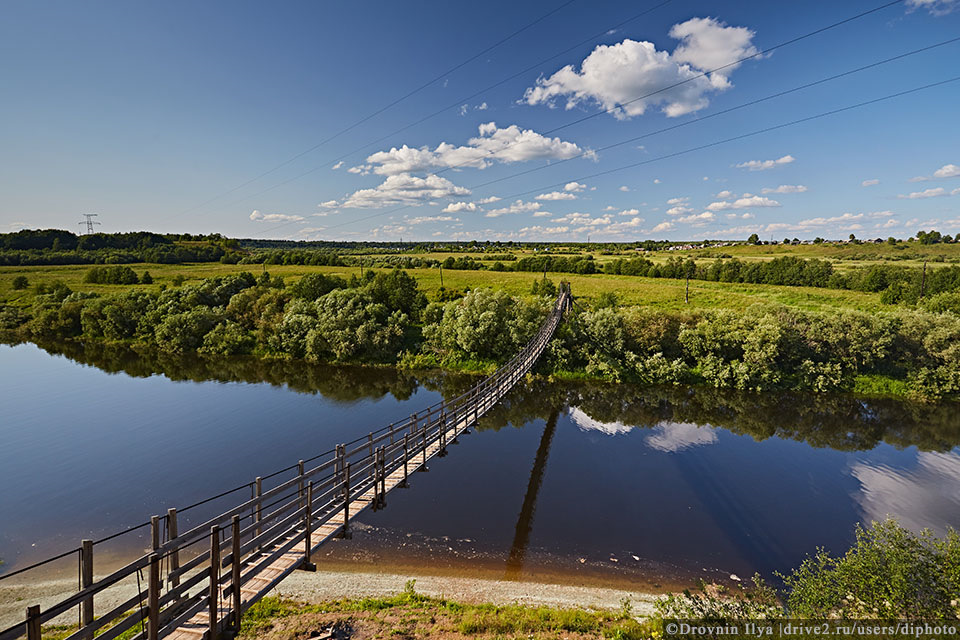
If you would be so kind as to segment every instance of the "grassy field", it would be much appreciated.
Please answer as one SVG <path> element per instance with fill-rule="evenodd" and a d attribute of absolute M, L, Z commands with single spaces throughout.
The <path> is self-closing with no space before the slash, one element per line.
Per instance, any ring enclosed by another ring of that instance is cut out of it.
<path fill-rule="evenodd" d="M 657 309 L 745 308 L 757 302 L 779 303 L 807 310 L 851 309 L 874 311 L 886 308 L 879 302 L 879 294 L 830 289 L 695 281 L 690 281 L 690 303 L 684 303 L 684 282 L 679 280 L 598 274 L 588 275 L 564 274 L 548 274 L 556 282 L 562 279 L 570 282 L 575 296 L 591 299 L 605 292 L 615 292 L 624 304 L 649 306 Z M 176 265 L 162 264 L 137 264 L 129 265 L 139 274 L 149 271 L 154 280 L 154 285 L 105 285 L 83 283 L 84 276 L 91 267 L 87 265 L 9 267 L 0 267 L 0 302 L 17 305 L 28 305 L 33 295 L 32 287 L 39 283 L 48 284 L 60 280 L 74 290 L 102 293 L 120 292 L 138 287 L 157 291 L 162 285 L 173 286 L 174 277 L 183 276 L 188 283 L 209 277 L 247 271 L 257 274 L 263 269 L 258 265 L 226 265 L 218 263 Z M 533 273 L 443 270 L 443 285 L 448 289 L 487 287 L 502 289 L 514 295 L 528 295 L 534 280 L 543 276 Z M 270 265 L 268 271 L 274 276 L 281 275 L 289 284 L 307 273 L 320 272 L 345 276 L 360 273 L 357 267 L 327 267 Z M 416 277 L 429 298 L 433 298 L 441 285 L 440 269 L 414 269 L 409 272 Z M 27 276 L 31 288 L 19 291 L 12 290 L 12 280 L 19 275 Z"/>
<path fill-rule="evenodd" d="M 722 256 L 734 257 L 744 261 L 764 261 L 786 256 L 823 259 L 831 261 L 838 270 L 883 263 L 921 267 L 926 260 L 930 268 L 960 262 L 960 243 L 924 245 L 916 242 L 893 245 L 885 243 L 797 245 L 753 245 L 741 244 L 719 248 L 648 252 L 603 250 L 597 249 L 590 251 L 577 247 L 557 247 L 551 251 L 551 255 L 584 255 L 591 254 L 598 263 L 604 263 L 615 259 L 642 256 L 656 263 L 662 263 L 671 258 L 692 258 L 697 261 L 710 261 Z M 416 253 L 417 257 L 439 260 L 452 256 L 457 257 L 466 256 L 489 263 L 498 255 L 509 254 L 519 258 L 542 255 L 530 249 L 504 247 L 487 253 L 469 252 L 460 253 L 440 252 Z M 390 255 L 372 253 L 370 257 Z"/>

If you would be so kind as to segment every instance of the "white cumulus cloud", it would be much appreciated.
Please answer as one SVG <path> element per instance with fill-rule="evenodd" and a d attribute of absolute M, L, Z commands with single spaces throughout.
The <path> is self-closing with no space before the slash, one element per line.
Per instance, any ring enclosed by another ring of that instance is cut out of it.
<path fill-rule="evenodd" d="M 918 176 L 910 179 L 911 182 L 916 182 L 955 177 L 960 177 L 960 166 L 953 164 L 946 164 L 938 169 L 930 176 Z"/>
<path fill-rule="evenodd" d="M 744 196 L 733 201 L 717 201 L 709 204 L 706 208 L 710 211 L 720 211 L 734 209 L 754 208 L 763 207 L 778 207 L 782 205 L 777 201 L 766 197 L 744 194 Z"/>
<path fill-rule="evenodd" d="M 731 27 L 713 18 L 695 18 L 671 27 L 670 36 L 680 41 L 672 53 L 657 49 L 652 42 L 627 39 L 612 45 L 599 45 L 581 62 L 578 69 L 573 65 L 567 65 L 549 76 L 539 78 L 535 86 L 526 90 L 523 99 L 528 105 L 547 104 L 553 106 L 557 99 L 565 98 L 565 108 L 570 109 L 584 103 L 596 103 L 620 119 L 642 115 L 650 106 L 658 106 L 669 118 L 704 109 L 709 103 L 706 93 L 724 90 L 732 86 L 728 77 L 739 65 L 738 60 L 758 52 L 751 44 L 755 32 L 744 27 Z M 702 73 L 722 66 L 726 67 L 706 76 Z M 662 88 L 682 83 L 666 91 Z"/>
<path fill-rule="evenodd" d="M 298 222 L 306 219 L 302 216 L 277 213 L 267 214 L 262 214 L 259 210 L 254 210 L 249 216 L 250 221 L 271 223 L 280 222 Z"/>
<path fill-rule="evenodd" d="M 803 185 L 779 185 L 778 187 L 772 188 L 763 188 L 760 193 L 767 194 L 773 193 L 780 194 L 790 194 L 803 193 L 808 191 L 808 187 Z"/>
<path fill-rule="evenodd" d="M 578 198 L 574 193 L 568 192 L 553 191 L 553 192 L 540 194 L 535 197 L 536 200 L 550 201 L 569 200 L 574 200 Z"/>
<path fill-rule="evenodd" d="M 880 179 L 870 179 L 862 181 L 861 186 L 863 187 L 867 187 L 876 185 L 880 183 Z"/>
<path fill-rule="evenodd" d="M 945 189 L 941 187 L 927 189 L 922 191 L 912 192 L 908 194 L 899 194 L 897 197 L 901 199 L 923 199 L 935 197 L 945 196 L 949 193 Z"/>
<path fill-rule="evenodd" d="M 428 171 L 440 168 L 465 167 L 484 169 L 494 162 L 511 163 L 543 159 L 568 159 L 586 152 L 576 144 L 556 138 L 549 138 L 529 129 L 522 129 L 515 125 L 500 129 L 494 122 L 478 125 L 479 136 L 470 139 L 466 145 L 457 146 L 443 141 L 433 149 L 426 146 L 418 148 L 406 146 L 377 152 L 367 157 L 366 164 L 349 170 L 359 169 L 357 173 L 371 170 L 379 175 L 393 175 L 403 173 Z"/>
<path fill-rule="evenodd" d="M 462 202 L 450 203 L 441 211 L 444 213 L 477 212 L 480 208 L 474 202 Z"/>
<path fill-rule="evenodd" d="M 771 160 L 751 160 L 735 165 L 736 168 L 745 168 L 751 171 L 759 171 L 772 169 L 776 167 L 794 162 L 796 160 L 793 156 L 788 154 L 777 159 Z"/>
<path fill-rule="evenodd" d="M 357 190 L 337 206 L 345 208 L 377 208 L 396 205 L 417 205 L 444 198 L 470 195 L 470 190 L 456 185 L 445 178 L 431 174 L 423 178 L 406 174 L 389 175 L 383 183 L 374 188 Z"/>
<path fill-rule="evenodd" d="M 932 15 L 939 16 L 948 14 L 955 10 L 960 4 L 957 0 L 907 0 L 907 5 L 910 11 L 920 8 L 928 10 Z"/>
<path fill-rule="evenodd" d="M 538 202 L 524 202 L 519 199 L 507 207 L 490 210 L 486 215 L 486 217 L 497 217 L 508 214 L 516 214 L 533 212 L 541 210 L 541 204 Z"/>

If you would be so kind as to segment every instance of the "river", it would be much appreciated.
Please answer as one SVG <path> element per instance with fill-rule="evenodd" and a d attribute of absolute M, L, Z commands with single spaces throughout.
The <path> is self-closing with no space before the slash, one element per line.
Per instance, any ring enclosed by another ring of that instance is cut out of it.
<path fill-rule="evenodd" d="M 821 546 L 838 553 L 852 543 L 856 523 L 894 516 L 911 529 L 960 527 L 960 412 L 956 403 L 927 406 L 891 399 L 861 399 L 845 395 L 749 394 L 700 388 L 564 383 L 535 379 L 519 386 L 444 458 L 431 461 L 429 473 L 415 474 L 411 489 L 391 492 L 386 510 L 362 513 L 354 539 L 327 545 L 319 560 L 333 567 L 488 573 L 510 579 L 576 580 L 600 583 L 627 581 L 654 589 L 692 583 L 700 577 L 722 580 L 788 571 Z M 355 438 L 471 385 L 470 376 L 240 359 L 206 361 L 94 345 L 0 345 L 0 572 L 10 572 L 54 553 L 76 547 L 82 538 L 99 538 L 281 468 Z M 128 558 L 144 549 L 145 528 L 103 544 L 101 557 Z M 214 502 L 183 516 L 188 525 L 226 504 Z M 77 571 L 75 555 L 61 562 L 63 572 Z"/>

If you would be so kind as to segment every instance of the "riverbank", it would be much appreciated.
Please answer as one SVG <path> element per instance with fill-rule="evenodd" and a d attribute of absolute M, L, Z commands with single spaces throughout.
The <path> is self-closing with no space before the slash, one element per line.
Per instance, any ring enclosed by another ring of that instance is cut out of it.
<path fill-rule="evenodd" d="M 468 573 L 439 575 L 424 570 L 396 571 L 389 568 L 385 571 L 351 570 L 349 566 L 341 565 L 314 572 L 295 572 L 270 593 L 268 597 L 317 605 L 332 601 L 390 598 L 403 594 L 410 580 L 415 580 L 417 593 L 427 597 L 453 600 L 462 603 L 586 609 L 613 612 L 621 610 L 625 599 L 629 601 L 634 615 L 647 616 L 653 613 L 653 604 L 660 594 L 630 588 L 626 585 L 606 586 L 579 583 L 574 577 L 570 583 L 522 581 L 495 579 L 488 574 L 472 575 Z M 76 583 L 69 579 L 0 584 L 0 628 L 5 628 L 22 620 L 25 606 L 39 603 L 44 609 L 76 590 Z M 108 590 L 96 603 L 97 611 L 109 610 L 136 594 L 136 583 Z M 75 624 L 76 613 L 72 610 L 50 622 L 55 625 Z"/>
<path fill-rule="evenodd" d="M 469 593 L 465 599 L 449 595 L 434 595 L 419 581 L 407 581 L 401 591 L 386 596 L 334 599 L 312 603 L 269 598 L 253 608 L 245 620 L 239 637 L 244 639 L 333 638 L 377 638 L 386 637 L 459 639 L 516 637 L 573 639 L 605 637 L 616 638 L 649 638 L 656 622 L 643 620 L 653 611 L 651 607 L 641 606 L 642 614 L 627 594 L 613 606 L 594 606 L 583 601 L 551 600 L 537 603 L 518 600 L 497 601 L 498 595 L 493 595 L 494 600 L 479 601 L 475 598 L 492 595 L 484 591 Z"/>

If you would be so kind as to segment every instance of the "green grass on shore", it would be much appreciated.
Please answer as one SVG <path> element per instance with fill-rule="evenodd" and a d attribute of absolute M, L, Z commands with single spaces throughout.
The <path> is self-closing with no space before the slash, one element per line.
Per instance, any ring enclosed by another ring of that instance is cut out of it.
<path fill-rule="evenodd" d="M 420 595 L 415 592 L 411 580 L 404 592 L 394 596 L 379 598 L 346 599 L 311 605 L 300 604 L 275 598 L 266 598 L 255 605 L 245 614 L 239 636 L 241 640 L 312 637 L 324 629 L 335 628 L 347 629 L 361 637 L 386 638 L 391 637 L 414 638 L 493 638 L 512 637 L 535 638 L 649 638 L 653 629 L 651 623 L 638 621 L 631 616 L 629 602 L 623 602 L 620 611 L 569 609 L 539 606 L 478 604 L 462 603 Z"/>

